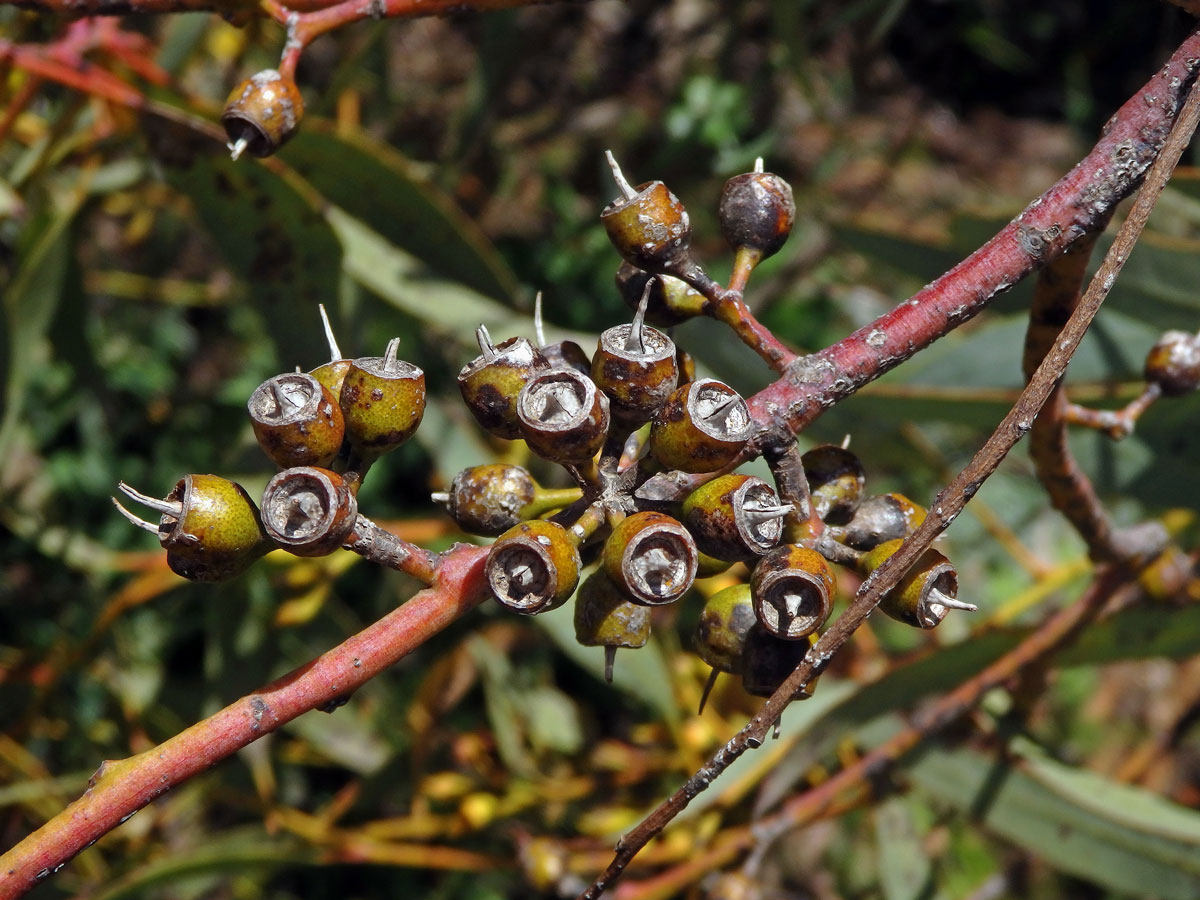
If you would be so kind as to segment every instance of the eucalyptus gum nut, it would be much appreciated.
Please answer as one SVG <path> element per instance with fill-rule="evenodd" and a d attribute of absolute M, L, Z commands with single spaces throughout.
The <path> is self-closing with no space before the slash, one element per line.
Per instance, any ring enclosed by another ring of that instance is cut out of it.
<path fill-rule="evenodd" d="M 813 508 L 822 520 L 830 524 L 840 524 L 847 521 L 862 498 L 866 482 L 865 470 L 857 455 L 842 447 L 832 444 L 816 446 L 802 455 L 802 463 L 809 487 Z"/>
<path fill-rule="evenodd" d="M 752 432 L 752 423 L 746 403 L 733 389 L 714 379 L 703 379 L 687 383 L 673 391 L 654 416 L 649 441 L 651 454 L 665 467 L 691 473 L 700 473 L 716 471 L 733 461 L 744 447 Z"/>
<path fill-rule="evenodd" d="M 697 578 L 708 578 L 728 571 L 734 563 L 728 560 L 722 560 L 702 552 L 698 552 L 698 557 Z"/>
<path fill-rule="evenodd" d="M 759 625 L 751 629 L 746 642 L 742 674 L 743 688 L 753 696 L 769 697 L 778 689 L 804 658 L 809 649 L 818 639 L 817 633 L 813 633 L 800 640 L 785 640 L 775 636 Z M 795 699 L 806 699 L 812 696 L 816 683 L 815 678 L 800 691 Z"/>
<path fill-rule="evenodd" d="M 511 610 L 525 614 L 537 614 L 560 606 L 571 596 L 578 584 L 581 565 L 578 549 L 565 528 L 551 521 L 535 520 L 519 524 L 508 530 L 493 544 L 485 565 L 486 578 L 497 601 Z"/>
<path fill-rule="evenodd" d="M 665 274 L 653 275 L 626 262 L 622 262 L 615 277 L 618 290 L 623 300 L 632 310 L 636 310 L 650 278 L 655 279 L 649 294 L 645 321 L 660 327 L 671 327 L 706 313 L 709 301 L 700 293 L 680 279 Z"/>
<path fill-rule="evenodd" d="M 462 368 L 456 377 L 464 402 L 480 426 L 496 436 L 511 440 L 520 437 L 521 431 L 516 409 L 517 397 L 523 387 L 538 373 L 552 367 L 546 356 L 523 337 L 512 337 L 485 351 Z"/>
<path fill-rule="evenodd" d="M 596 385 L 609 397 L 611 413 L 614 420 L 626 425 L 640 425 L 648 421 L 676 388 L 678 376 L 674 342 L 660 330 L 644 325 L 636 332 L 630 323 L 607 329 L 600 337 L 596 351 L 592 357 L 591 376 Z"/>
<path fill-rule="evenodd" d="M 950 608 L 943 600 L 953 602 L 955 607 L 975 608 L 957 601 L 958 580 L 956 570 L 942 553 L 930 547 L 914 564 L 899 583 L 882 598 L 878 608 L 892 618 L 914 627 L 929 629 L 935 627 L 944 619 Z M 899 549 L 904 540 L 898 539 L 877 546 L 862 557 L 859 567 L 866 575 L 876 570 Z"/>
<path fill-rule="evenodd" d="M 396 448 L 409 439 L 419 426 L 424 414 L 426 402 L 425 374 L 419 367 L 391 356 L 358 358 L 354 360 L 345 375 L 340 396 L 340 405 L 345 418 L 347 439 L 357 451 L 378 455 Z"/>
<path fill-rule="evenodd" d="M 861 502 L 846 525 L 830 529 L 831 536 L 858 550 L 867 551 L 883 543 L 911 535 L 922 523 L 926 515 L 925 509 L 902 494 L 891 493 L 872 496 Z"/>
<path fill-rule="evenodd" d="M 783 532 L 783 516 L 789 508 L 779 506 L 778 494 L 765 482 L 756 476 L 730 474 L 716 478 L 694 491 L 683 502 L 682 517 L 701 552 L 720 559 L 732 561 L 749 560 L 765 553 L 778 544 Z"/>
<path fill-rule="evenodd" d="M 584 579 L 575 601 L 574 625 L 577 642 L 584 646 L 598 646 L 618 648 L 639 648 L 647 644 L 651 629 L 650 608 L 629 601 L 601 570 Z"/>
<path fill-rule="evenodd" d="M 750 581 L 754 610 L 758 620 L 769 633 L 786 640 L 799 640 L 822 626 L 832 611 L 835 582 L 833 570 L 823 556 L 810 549 L 793 544 L 778 547 L 764 555 L 755 566 Z"/>
<path fill-rule="evenodd" d="M 341 475 L 321 467 L 297 467 L 282 471 L 272 478 L 264 490 L 262 500 L 262 517 L 266 532 L 280 547 L 297 556 L 308 557 L 327 555 L 342 547 L 349 537 L 355 525 L 358 510 L 355 495 Z"/>
<path fill-rule="evenodd" d="M 221 581 L 241 573 L 272 547 L 263 528 L 257 507 L 242 486 L 230 480 L 212 474 L 190 474 L 179 480 L 166 498 L 167 502 L 180 504 L 179 516 L 163 513 L 159 523 L 160 544 L 166 549 L 168 566 L 177 574 L 190 580 L 210 582 Z"/>
<path fill-rule="evenodd" d="M 340 452 L 345 432 L 344 416 L 336 398 L 314 375 L 299 373 L 286 373 L 267 380 L 254 391 L 247 404 L 253 430 L 262 451 L 281 468 L 328 465 Z"/>
<path fill-rule="evenodd" d="M 309 374 L 324 386 L 334 398 L 339 398 L 345 377 L 351 366 L 352 361 L 348 359 L 338 359 L 324 364 L 313 369 Z"/>
<path fill-rule="evenodd" d="M 692 537 L 679 521 L 663 513 L 644 511 L 627 517 L 616 526 L 605 543 L 602 554 L 602 565 L 611 582 L 631 601 L 645 605 L 660 605 L 670 603 L 682 596 L 693 583 L 697 573 L 698 553 Z"/>
<path fill-rule="evenodd" d="M 304 111 L 302 98 L 294 81 L 275 70 L 269 69 L 258 72 L 235 87 L 228 97 L 221 117 L 235 160 L 243 151 L 258 157 L 269 156 L 278 150 L 297 130 Z"/>
<path fill-rule="evenodd" d="M 592 459 L 605 443 L 610 422 L 609 401 L 588 376 L 571 369 L 552 369 L 538 374 L 526 384 L 518 395 L 516 408 L 522 436 L 535 453 L 553 462 L 581 464 Z"/>
<path fill-rule="evenodd" d="M 771 173 L 753 172 L 732 177 L 725 183 L 719 203 L 718 218 L 722 235 L 734 250 L 744 247 L 757 251 L 763 259 L 773 255 L 783 246 L 791 232 L 795 217 L 795 205 L 791 186 L 782 178 Z"/>
<path fill-rule="evenodd" d="M 750 630 L 757 622 L 753 607 L 750 585 L 738 584 L 719 591 L 707 600 L 700 614 L 695 633 L 694 642 L 698 655 L 712 668 L 726 673 L 740 674 L 743 668 L 746 644 Z"/>
<path fill-rule="evenodd" d="M 1200 387 L 1200 336 L 1173 329 L 1164 333 L 1150 350 L 1144 364 L 1145 377 L 1147 381 L 1158 385 L 1165 396 L 1180 396 L 1191 392 Z"/>
<path fill-rule="evenodd" d="M 682 203 L 660 180 L 639 185 L 631 198 L 616 198 L 601 212 L 601 221 L 610 239 L 625 261 L 650 273 L 668 273 L 688 265 L 691 233 L 689 217 Z"/>
<path fill-rule="evenodd" d="M 529 473 L 521 467 L 505 464 L 489 464 L 467 468 L 457 474 L 452 483 L 448 496 L 449 513 L 458 525 L 468 533 L 487 536 L 496 536 L 521 522 L 521 510 L 534 499 L 537 487 Z"/>

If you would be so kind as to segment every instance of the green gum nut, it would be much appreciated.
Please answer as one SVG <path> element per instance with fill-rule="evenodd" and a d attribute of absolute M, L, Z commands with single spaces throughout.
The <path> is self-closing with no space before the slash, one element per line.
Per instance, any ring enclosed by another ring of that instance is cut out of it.
<path fill-rule="evenodd" d="M 570 597 L 578 584 L 581 565 L 578 550 L 568 531 L 556 523 L 534 519 L 515 526 L 507 531 L 493 544 L 485 565 L 485 572 L 494 597 L 505 607 L 522 614 L 537 614 L 560 606 Z"/>
<path fill-rule="evenodd" d="M 335 396 L 314 376 L 301 373 L 287 373 L 268 379 L 255 390 L 248 401 L 247 407 L 255 437 L 264 453 L 281 468 L 300 466 L 326 466 L 336 457 L 342 446 L 345 430 L 343 413 Z"/>
<path fill-rule="evenodd" d="M 930 547 L 914 564 L 899 583 L 882 598 L 878 608 L 888 616 L 911 626 L 926 629 L 934 628 L 942 621 L 951 609 L 974 611 L 976 606 L 957 600 L 958 582 L 956 570 L 942 553 Z M 875 547 L 861 558 L 859 567 L 864 574 L 872 573 L 886 562 L 902 545 L 903 540 L 896 539 Z"/>
<path fill-rule="evenodd" d="M 513 337 L 494 346 L 485 327 L 481 325 L 475 333 L 482 353 L 462 368 L 456 378 L 465 404 L 482 428 L 499 437 L 512 440 L 522 436 L 517 413 L 517 398 L 524 385 L 539 372 L 550 368 L 550 362 L 524 337 Z"/>
<path fill-rule="evenodd" d="M 598 571 L 586 579 L 581 586 L 575 602 L 574 621 L 576 640 L 583 646 L 599 646 L 605 648 L 605 679 L 611 682 L 614 658 L 617 648 L 640 648 L 647 643 L 651 632 L 650 608 L 629 601 L 603 571 Z"/>
<path fill-rule="evenodd" d="M 649 440 L 650 452 L 664 467 L 691 473 L 714 472 L 732 462 L 743 449 L 752 432 L 752 422 L 746 402 L 731 388 L 712 378 L 688 382 L 671 393 L 661 408 L 655 413 Z"/>
<path fill-rule="evenodd" d="M 660 605 L 670 603 L 682 596 L 692 584 L 697 574 L 698 553 L 692 537 L 679 521 L 663 513 L 645 511 L 627 517 L 615 527 L 603 546 L 602 565 L 611 582 L 631 601 L 644 605 Z"/>
<path fill-rule="evenodd" d="M 835 587 L 834 574 L 828 562 L 818 552 L 793 544 L 778 547 L 764 555 L 755 566 L 750 583 L 756 617 L 767 631 L 779 638 L 794 641 L 805 637 L 822 626 L 831 614 Z"/>
<path fill-rule="evenodd" d="M 355 451 L 366 458 L 375 458 L 398 447 L 410 438 L 421 422 L 426 404 L 425 373 L 417 366 L 396 358 L 399 338 L 390 341 L 384 357 L 365 357 L 354 360 L 345 375 L 340 396 L 340 404 L 345 419 L 346 435 Z"/>
<path fill-rule="evenodd" d="M 746 584 L 738 584 L 718 592 L 706 601 L 697 624 L 694 642 L 698 655 L 712 668 L 726 673 L 740 674 L 743 668 L 745 651 L 749 633 L 757 621 L 754 611 L 750 587 Z"/>

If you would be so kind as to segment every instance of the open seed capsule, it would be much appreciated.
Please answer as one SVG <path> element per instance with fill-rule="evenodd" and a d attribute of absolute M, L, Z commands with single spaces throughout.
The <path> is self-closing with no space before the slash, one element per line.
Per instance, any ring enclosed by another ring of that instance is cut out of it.
<path fill-rule="evenodd" d="M 399 446 L 409 439 L 419 426 L 424 414 L 426 403 L 425 374 L 420 368 L 396 357 L 399 339 L 391 340 L 383 357 L 366 357 L 355 359 L 345 376 L 339 402 L 345 418 L 347 438 L 356 451 L 368 458 L 377 457 Z"/>
<path fill-rule="evenodd" d="M 604 444 L 610 422 L 609 401 L 591 379 L 573 369 L 551 369 L 534 376 L 518 394 L 516 408 L 521 434 L 534 452 L 553 462 L 579 464 L 592 459 Z"/>
<path fill-rule="evenodd" d="M 493 346 L 486 328 L 480 326 L 477 333 L 481 354 L 462 368 L 457 377 L 459 387 L 466 405 L 481 426 L 496 436 L 511 440 L 520 437 L 521 432 L 516 409 L 517 396 L 528 381 L 538 373 L 551 367 L 546 357 L 524 337 L 514 337 Z"/>
<path fill-rule="evenodd" d="M 950 609 L 975 611 L 977 606 L 957 600 L 958 580 L 956 570 L 942 553 L 931 548 L 923 554 L 902 579 L 880 602 L 879 608 L 889 616 L 907 624 L 924 629 L 936 627 L 945 617 Z M 899 538 L 877 546 L 862 557 L 859 567 L 865 573 L 873 572 L 895 553 L 903 543 Z"/>
<path fill-rule="evenodd" d="M 558 607 L 568 599 L 578 584 L 581 563 L 577 548 L 566 529 L 556 523 L 534 519 L 515 526 L 504 533 L 493 545 L 486 562 L 486 575 L 494 596 L 505 607 L 524 614 L 536 614 Z"/>
<path fill-rule="evenodd" d="M 654 417 L 650 435 L 650 451 L 664 467 L 691 473 L 711 472 L 721 468 L 734 460 L 744 447 L 752 432 L 752 424 L 746 403 L 733 389 L 714 379 L 700 379 L 686 384 L 672 392 Z"/>
<path fill-rule="evenodd" d="M 616 526 L 605 543 L 602 557 L 604 570 L 614 584 L 632 601 L 646 605 L 662 605 L 678 599 L 692 584 L 697 573 L 698 553 L 692 537 L 679 521 L 659 512 L 645 511 L 627 517 Z"/>
<path fill-rule="evenodd" d="M 287 373 L 268 379 L 253 392 L 247 404 L 253 431 L 262 450 L 281 468 L 300 466 L 326 466 L 337 456 L 343 442 L 345 428 L 342 411 L 336 398 L 314 376 L 301 373 Z"/>
<path fill-rule="evenodd" d="M 796 545 L 778 547 L 764 555 L 755 566 L 750 582 L 756 616 L 764 628 L 774 636 L 787 640 L 798 640 L 820 628 L 828 618 L 832 609 L 835 580 L 830 564 L 818 552 Z"/>
<path fill-rule="evenodd" d="M 208 474 L 189 474 L 178 481 L 166 498 L 161 500 L 141 493 L 121 481 L 118 489 L 127 497 L 161 514 L 157 525 L 138 517 L 113 500 L 119 511 L 133 524 L 156 535 L 167 554 L 167 562 L 172 571 L 189 580 L 211 582 L 225 580 L 241 573 L 273 546 L 263 530 L 258 509 L 242 486 L 227 479 Z"/>
<path fill-rule="evenodd" d="M 339 549 L 348 539 L 357 519 L 357 503 L 354 494 L 341 475 L 319 467 L 296 467 L 279 472 L 266 486 L 262 497 L 264 526 L 269 536 L 288 552 L 304 557 L 327 555 Z"/>
<path fill-rule="evenodd" d="M 779 543 L 783 530 L 783 517 L 792 510 L 790 505 L 781 505 L 777 494 L 766 482 L 755 476 L 731 474 L 714 479 L 690 494 L 683 503 L 683 519 L 701 552 L 725 560 L 748 560 L 764 554 Z"/>
<path fill-rule="evenodd" d="M 304 111 L 302 99 L 294 80 L 275 70 L 270 69 L 259 72 L 239 84 L 228 96 L 221 120 L 229 139 L 228 146 L 235 160 L 245 151 L 256 157 L 265 157 L 274 153 L 296 132 Z"/>
<path fill-rule="evenodd" d="M 675 344 L 666 334 L 642 323 L 646 308 L 644 298 L 631 324 L 615 326 L 603 332 L 592 360 L 591 377 L 598 387 L 609 397 L 612 417 L 618 423 L 632 428 L 647 423 L 676 387 L 678 375 Z"/>
<path fill-rule="evenodd" d="M 630 602 L 601 570 L 586 578 L 581 586 L 575 602 L 574 619 L 576 639 L 582 646 L 600 646 L 605 648 L 605 679 L 611 683 L 615 656 L 617 648 L 639 648 L 647 643 L 651 632 L 650 611 L 648 607 Z"/>

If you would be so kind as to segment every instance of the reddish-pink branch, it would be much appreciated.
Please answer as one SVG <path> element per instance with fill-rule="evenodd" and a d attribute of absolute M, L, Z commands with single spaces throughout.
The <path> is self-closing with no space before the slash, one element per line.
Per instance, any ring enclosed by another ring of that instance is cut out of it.
<path fill-rule="evenodd" d="M 337 647 L 146 752 L 122 760 L 105 762 L 97 771 L 84 795 L 0 858 L 0 900 L 18 897 L 61 867 L 69 859 L 162 794 L 303 713 L 320 708 L 332 709 L 357 689 L 484 600 L 489 595 L 482 568 L 488 548 L 461 545 L 444 556 L 431 587 L 421 591 L 403 605 Z"/>

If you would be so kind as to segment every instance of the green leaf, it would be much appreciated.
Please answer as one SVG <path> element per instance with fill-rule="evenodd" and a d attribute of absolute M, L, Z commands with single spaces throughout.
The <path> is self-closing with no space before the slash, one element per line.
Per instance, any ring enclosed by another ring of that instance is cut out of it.
<path fill-rule="evenodd" d="M 288 145 L 285 160 L 327 199 L 358 219 L 388 241 L 421 260 L 436 273 L 490 297 L 510 300 L 518 294 L 518 280 L 480 228 L 428 179 L 424 169 L 392 149 L 357 131 L 336 130 L 330 122 L 307 119 L 302 130 Z"/>
<path fill-rule="evenodd" d="M 1200 814 L 1146 791 L 1120 784 L 1095 773 L 1069 767 L 1048 758 L 1021 741 L 1000 758 L 966 749 L 927 748 L 909 769 L 910 776 L 925 794 L 981 821 L 989 830 L 1032 852 L 1056 868 L 1105 887 L 1142 896 L 1148 892 L 1165 900 L 1191 900 L 1200 895 Z"/>
<path fill-rule="evenodd" d="M 917 900 L 928 895 L 932 873 L 931 863 L 924 850 L 912 807 L 914 802 L 911 798 L 892 797 L 879 804 L 874 811 L 875 832 L 878 851 L 878 866 L 880 882 L 885 900 Z"/>

